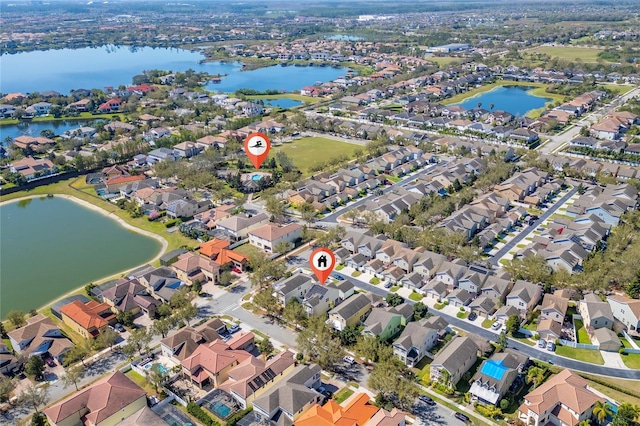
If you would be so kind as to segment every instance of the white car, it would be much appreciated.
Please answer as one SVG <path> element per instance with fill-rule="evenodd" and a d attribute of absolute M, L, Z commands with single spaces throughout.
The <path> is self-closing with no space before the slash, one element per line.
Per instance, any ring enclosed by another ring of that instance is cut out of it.
<path fill-rule="evenodd" d="M 343 361 L 351 365 L 353 365 L 355 363 L 355 359 L 353 357 L 349 356 L 344 356 L 343 359 Z"/>
<path fill-rule="evenodd" d="M 497 330 L 501 328 L 502 324 L 500 322 L 496 321 L 491 327 L 493 330 Z"/>

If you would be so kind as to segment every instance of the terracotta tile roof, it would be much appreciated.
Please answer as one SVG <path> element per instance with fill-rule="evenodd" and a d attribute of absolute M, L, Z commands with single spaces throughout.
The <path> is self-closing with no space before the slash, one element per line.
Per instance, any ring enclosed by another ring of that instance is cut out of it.
<path fill-rule="evenodd" d="M 303 227 L 299 224 L 293 223 L 282 226 L 277 225 L 272 223 L 269 223 L 255 230 L 250 232 L 250 234 L 262 239 L 269 241 L 275 241 L 289 233 L 294 232 Z"/>
<path fill-rule="evenodd" d="M 565 369 L 525 396 L 525 404 L 520 407 L 520 411 L 524 413 L 530 410 L 537 414 L 545 413 L 554 409 L 557 404 L 561 403 L 578 413 L 583 413 L 595 404 L 596 401 L 604 402 L 604 399 L 586 389 L 588 382 L 579 376 L 573 373 L 569 370 Z"/>
<path fill-rule="evenodd" d="M 324 406 L 315 405 L 295 422 L 295 426 L 362 426 L 378 412 L 379 408 L 373 405 L 368 404 L 370 400 L 368 396 L 364 393 L 358 393 L 345 408 L 339 405 L 333 400 L 329 400 Z"/>
<path fill-rule="evenodd" d="M 145 179 L 145 175 L 137 175 L 133 176 L 119 176 L 108 180 L 106 184 L 109 185 L 128 183 Z"/>
<path fill-rule="evenodd" d="M 68 317 L 86 330 L 90 330 L 94 327 L 98 329 L 107 326 L 109 321 L 116 316 L 110 310 L 110 306 L 105 303 L 99 303 L 95 301 L 90 301 L 85 304 L 78 300 L 76 300 L 60 308 L 60 312 Z M 110 315 L 101 316 L 100 314 L 106 311 L 110 311 Z"/>
<path fill-rule="evenodd" d="M 199 246 L 199 252 L 203 255 L 213 259 L 224 249 L 225 249 L 231 244 L 226 240 L 214 239 L 204 243 Z"/>
<path fill-rule="evenodd" d="M 75 393 L 70 397 L 52 406 L 44 411 L 50 422 L 54 424 L 59 423 L 73 416 L 78 417 L 83 424 L 98 424 L 146 395 L 144 390 L 118 370 L 104 379 L 87 388 Z"/>
<path fill-rule="evenodd" d="M 221 371 L 230 366 L 239 363 L 252 356 L 248 352 L 241 350 L 233 350 L 227 343 L 217 340 L 210 343 L 202 344 L 198 346 L 191 356 L 183 360 L 181 364 L 190 371 L 192 371 L 196 374 L 200 374 L 201 369 L 213 375 L 217 374 Z"/>

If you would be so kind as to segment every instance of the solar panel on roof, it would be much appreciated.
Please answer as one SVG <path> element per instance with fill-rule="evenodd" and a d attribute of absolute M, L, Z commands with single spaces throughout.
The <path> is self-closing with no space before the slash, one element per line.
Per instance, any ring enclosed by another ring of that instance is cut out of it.
<path fill-rule="evenodd" d="M 505 373 L 509 368 L 503 365 L 503 359 L 497 362 L 493 360 L 488 360 L 484 362 L 480 372 L 498 381 L 502 379 Z"/>

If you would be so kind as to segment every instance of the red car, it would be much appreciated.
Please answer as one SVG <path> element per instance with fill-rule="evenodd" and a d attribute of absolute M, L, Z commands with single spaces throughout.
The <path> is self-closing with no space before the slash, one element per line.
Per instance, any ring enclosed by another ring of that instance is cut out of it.
<path fill-rule="evenodd" d="M 48 357 L 44 359 L 45 363 L 50 367 L 55 367 L 56 365 L 55 361 L 50 357 Z"/>
<path fill-rule="evenodd" d="M 232 272 L 239 274 L 243 273 L 242 272 L 239 268 L 235 267 L 234 267 L 230 270 L 232 270 Z"/>

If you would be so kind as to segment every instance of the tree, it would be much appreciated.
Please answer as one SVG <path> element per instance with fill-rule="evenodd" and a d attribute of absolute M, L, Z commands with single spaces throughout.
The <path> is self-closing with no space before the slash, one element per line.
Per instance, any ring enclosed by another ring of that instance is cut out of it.
<path fill-rule="evenodd" d="M 67 368 L 65 374 L 62 378 L 65 387 L 72 385 L 74 385 L 78 392 L 78 382 L 83 378 L 85 374 L 85 370 L 79 365 L 75 365 Z"/>
<path fill-rule="evenodd" d="M 279 216 L 283 215 L 285 208 L 284 203 L 279 200 L 274 196 L 270 196 L 266 198 L 265 205 L 265 210 L 270 214 L 274 216 Z"/>
<path fill-rule="evenodd" d="M 282 255 L 286 254 L 290 249 L 292 244 L 288 242 L 283 240 L 284 241 L 279 241 L 274 247 L 274 251 L 279 254 Z"/>
<path fill-rule="evenodd" d="M 278 302 L 277 298 L 273 294 L 273 289 L 268 287 L 259 291 L 253 296 L 253 300 L 254 304 L 265 311 L 270 316 L 274 316 L 278 311 Z"/>
<path fill-rule="evenodd" d="M 46 418 L 46 416 L 42 413 L 34 413 L 31 420 L 31 426 L 44 426 L 48 425 Z"/>
<path fill-rule="evenodd" d="M 418 394 L 417 386 L 413 381 L 413 375 L 403 363 L 395 357 L 392 356 L 385 359 L 381 359 L 374 368 L 369 377 L 368 384 L 371 389 L 383 394 L 384 399 L 392 402 L 396 405 L 405 408 L 412 406 Z"/>
<path fill-rule="evenodd" d="M 518 314 L 514 314 L 509 316 L 505 324 L 506 329 L 508 334 L 513 337 L 515 333 L 517 333 L 519 329 L 520 325 L 520 322 Z"/>
<path fill-rule="evenodd" d="M 271 342 L 268 338 L 265 338 L 258 342 L 258 348 L 260 352 L 263 356 L 265 360 L 272 354 L 275 348 Z"/>
<path fill-rule="evenodd" d="M 143 351 L 143 350 L 148 344 L 152 340 L 152 335 L 144 328 L 137 328 L 132 331 L 126 346 L 130 346 L 134 348 L 134 352 L 137 351 L 141 356 Z"/>
<path fill-rule="evenodd" d="M 634 419 L 639 415 L 640 411 L 640 407 L 633 405 L 629 403 L 622 403 L 619 407 L 613 418 L 612 422 L 613 426 L 630 426 L 634 424 Z"/>
<path fill-rule="evenodd" d="M 508 344 L 507 335 L 503 332 L 501 332 L 496 343 L 497 343 L 498 347 L 499 352 L 500 351 L 504 350 L 504 348 L 506 348 Z"/>
<path fill-rule="evenodd" d="M 377 362 L 379 355 L 380 347 L 380 343 L 375 337 L 368 335 L 362 335 L 357 338 L 356 343 L 354 347 L 354 351 L 363 359 L 368 362 Z"/>
<path fill-rule="evenodd" d="M 292 324 L 296 327 L 303 326 L 307 321 L 307 314 L 305 310 L 300 301 L 296 298 L 292 296 L 286 304 L 282 314 L 282 317 L 288 322 Z"/>
<path fill-rule="evenodd" d="M 29 375 L 37 379 L 42 377 L 45 368 L 45 364 L 42 358 L 36 355 L 37 356 L 31 356 L 28 361 L 25 367 L 25 372 Z"/>
<path fill-rule="evenodd" d="M 85 364 L 85 360 L 89 353 L 90 342 L 85 339 L 85 340 L 75 345 L 65 354 L 64 359 L 64 365 L 68 366 L 80 360 L 84 366 Z"/>
<path fill-rule="evenodd" d="M 108 347 L 113 350 L 113 345 L 117 342 L 120 337 L 118 332 L 108 327 L 100 333 L 96 340 L 100 347 Z"/>
<path fill-rule="evenodd" d="M 543 282 L 549 282 L 551 279 L 552 271 L 543 257 L 538 255 L 534 255 L 521 258 L 515 258 L 506 265 L 504 265 L 504 269 L 515 279 L 523 279 L 534 283 Z"/>
<path fill-rule="evenodd" d="M 132 313 L 131 311 L 118 311 L 117 315 L 116 316 L 116 320 L 121 324 L 127 327 L 131 327 L 134 325 L 134 321 L 135 317 Z"/>
<path fill-rule="evenodd" d="M 530 367 L 527 373 L 526 382 L 529 383 L 534 383 L 534 387 L 539 386 L 546 377 L 546 369 L 539 367 Z"/>
<path fill-rule="evenodd" d="M 322 368 L 332 371 L 335 369 L 343 355 L 343 350 L 339 339 L 333 337 L 331 332 L 326 323 L 326 315 L 318 315 L 309 318 L 307 327 L 298 334 L 297 339 L 298 347 L 303 354 L 312 362 L 317 363 Z"/>
<path fill-rule="evenodd" d="M 155 320 L 151 330 L 154 335 L 161 335 L 164 339 L 168 333 L 173 327 L 175 323 L 174 319 L 171 317 L 164 317 L 159 319 Z"/>
<path fill-rule="evenodd" d="M 163 383 L 167 377 L 167 372 L 162 365 L 158 363 L 154 363 L 149 370 L 147 377 L 148 381 L 152 384 L 157 392 L 159 392 L 159 388 Z"/>
<path fill-rule="evenodd" d="M 40 386 L 32 385 L 28 386 L 22 391 L 18 399 L 19 403 L 26 405 L 31 408 L 33 408 L 36 413 L 39 413 L 39 407 L 47 404 L 49 396 L 48 392 L 49 384 L 50 383 L 46 383 Z"/>
<path fill-rule="evenodd" d="M 343 346 L 351 347 L 356 344 L 361 332 L 361 327 L 355 326 L 345 326 L 338 334 L 339 338 Z"/>
<path fill-rule="evenodd" d="M 7 338 L 7 333 L 3 323 L 0 320 L 0 338 Z"/>
<path fill-rule="evenodd" d="M 0 374 L 0 402 L 5 402 L 9 400 L 12 392 L 14 391 L 17 385 L 16 380 L 10 378 Z"/>
<path fill-rule="evenodd" d="M 428 316 L 429 312 L 428 311 L 428 306 L 421 302 L 416 302 L 413 306 L 413 318 L 417 321 L 422 319 Z"/>
<path fill-rule="evenodd" d="M 8 312 L 6 316 L 7 318 L 16 328 L 21 327 L 26 323 L 24 316 L 25 316 L 23 312 L 18 310 L 13 310 Z"/>
<path fill-rule="evenodd" d="M 342 215 L 344 219 L 349 219 L 352 221 L 352 225 L 355 225 L 357 221 L 360 217 L 360 212 L 356 209 L 349 209 Z"/>
<path fill-rule="evenodd" d="M 598 424 L 603 424 L 607 417 L 613 416 L 613 412 L 609 404 L 601 401 L 597 401 L 594 406 L 592 413 Z"/>
<path fill-rule="evenodd" d="M 198 314 L 198 308 L 194 305 L 192 303 L 188 303 L 188 304 L 180 309 L 176 314 L 177 318 L 184 320 L 190 326 L 190 321 L 195 318 Z"/>
<path fill-rule="evenodd" d="M 395 293 L 388 293 L 388 294 L 385 299 L 388 305 L 394 307 L 404 303 L 404 299 L 402 297 Z"/>

